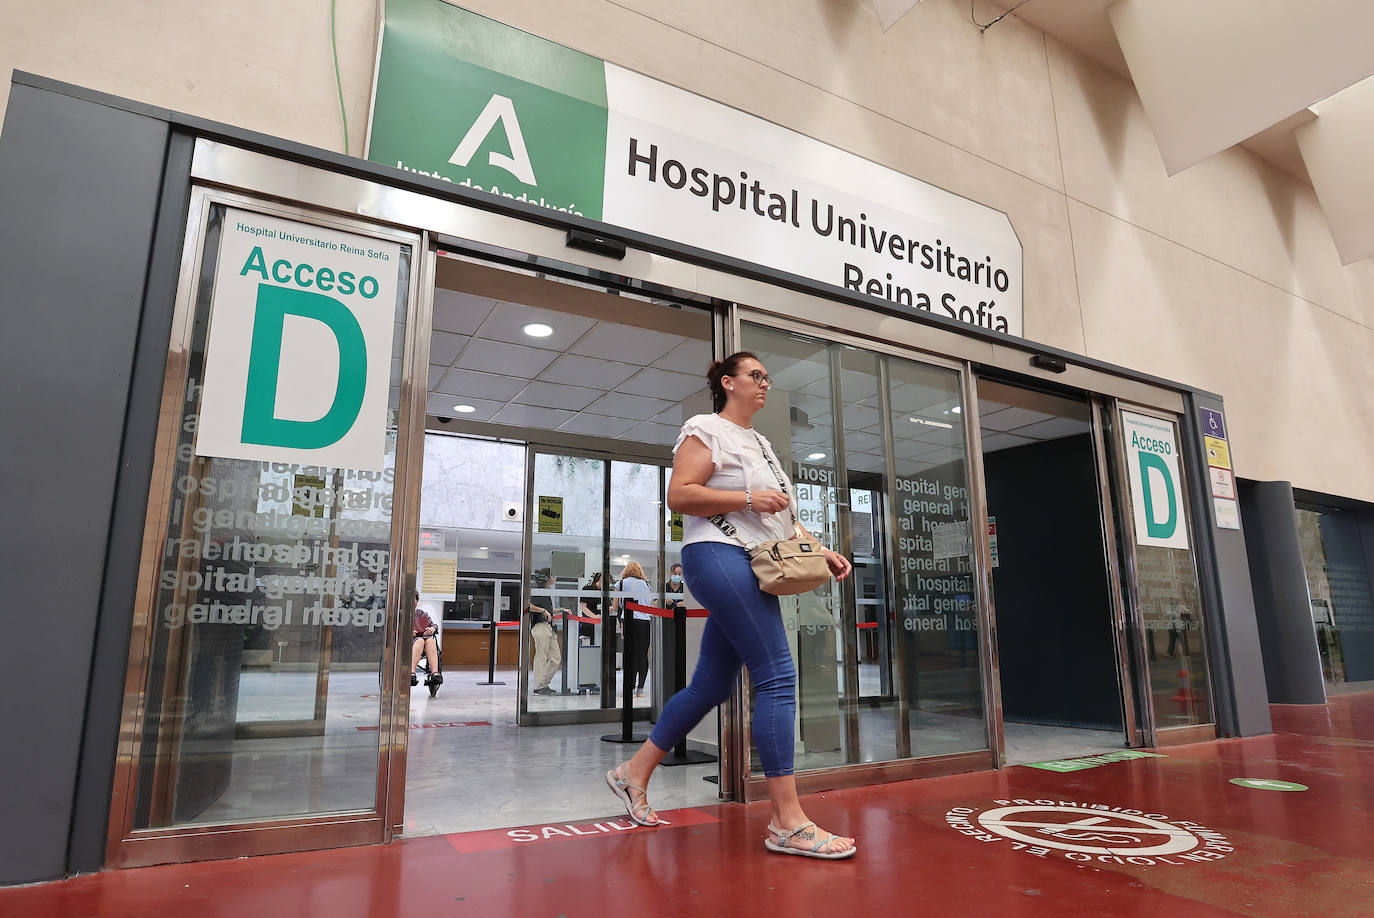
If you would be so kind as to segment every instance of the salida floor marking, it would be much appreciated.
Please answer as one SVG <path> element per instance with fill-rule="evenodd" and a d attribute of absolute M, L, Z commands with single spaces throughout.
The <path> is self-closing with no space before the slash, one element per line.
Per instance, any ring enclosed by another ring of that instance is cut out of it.
<path fill-rule="evenodd" d="M 546 843 L 570 841 L 583 838 L 634 833 L 670 831 L 674 829 L 720 822 L 718 817 L 697 809 L 679 809 L 658 813 L 667 824 L 657 827 L 641 827 L 623 816 L 591 822 L 538 825 L 509 829 L 496 829 L 448 835 L 447 840 L 459 853 L 470 853 L 530 846 Z"/>
<path fill-rule="evenodd" d="M 961 834 L 986 843 L 1010 842 L 1012 849 L 1043 858 L 1060 857 L 1073 861 L 1145 866 L 1176 865 L 1220 860 L 1235 850 L 1224 836 L 1190 820 L 1170 819 L 1167 815 L 1096 803 L 1089 804 L 1049 800 L 996 800 L 997 807 L 981 811 L 971 807 L 955 807 L 946 813 L 946 823 Z"/>

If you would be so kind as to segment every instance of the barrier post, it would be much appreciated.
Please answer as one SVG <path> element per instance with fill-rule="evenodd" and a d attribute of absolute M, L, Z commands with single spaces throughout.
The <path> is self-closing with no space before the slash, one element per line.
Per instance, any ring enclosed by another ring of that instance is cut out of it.
<path fill-rule="evenodd" d="M 628 744 L 643 743 L 648 737 L 633 733 L 633 701 L 634 677 L 631 669 L 634 651 L 633 618 L 629 605 L 629 600 L 621 600 L 622 645 L 622 729 L 620 733 L 603 735 L 601 739 L 606 742 Z"/>
<path fill-rule="evenodd" d="M 674 646 L 674 664 L 673 681 L 674 693 L 682 691 L 686 684 L 686 630 L 687 612 L 685 603 L 678 603 L 674 609 L 673 622 Z M 707 763 L 717 760 L 715 756 L 688 748 L 685 736 L 659 764 L 670 766 Z"/>
<path fill-rule="evenodd" d="M 489 650 L 488 679 L 484 681 L 479 681 L 474 684 L 488 686 L 505 685 L 505 681 L 498 681 L 494 680 L 497 655 L 497 640 L 498 632 L 496 616 L 498 612 L 493 608 L 493 618 L 486 624 L 490 631 Z"/>

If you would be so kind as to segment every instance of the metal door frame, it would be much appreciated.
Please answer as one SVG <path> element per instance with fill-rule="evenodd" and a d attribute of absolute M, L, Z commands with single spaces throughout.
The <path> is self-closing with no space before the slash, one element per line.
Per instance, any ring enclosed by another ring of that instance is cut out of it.
<path fill-rule="evenodd" d="M 975 561 L 972 575 L 978 585 L 978 608 L 983 700 L 988 749 L 877 762 L 861 762 L 808 770 L 795 775 L 800 793 L 995 768 L 1001 760 L 1002 738 L 1000 696 L 989 689 L 996 686 L 995 666 L 988 666 L 989 646 L 995 652 L 995 627 L 987 584 L 990 573 L 990 548 L 985 527 L 971 526 Z M 958 373 L 964 415 L 970 518 L 977 520 L 980 506 L 985 519 L 986 501 L 982 477 L 981 440 L 977 422 L 976 391 L 970 400 L 970 388 L 974 379 L 973 364 L 835 330 L 831 325 L 815 325 L 742 304 L 732 304 L 726 315 L 727 335 L 724 352 L 735 352 L 742 347 L 741 327 L 746 324 L 803 335 L 827 343 L 827 359 L 833 361 L 829 345 L 837 344 Z M 734 692 L 727 730 L 723 730 L 722 774 L 728 757 L 739 783 L 736 788 L 739 800 L 752 801 L 767 798 L 766 780 L 752 774 L 750 725 L 747 716 L 751 707 L 748 680 L 741 674 Z M 848 694 L 844 712 L 847 734 L 857 738 L 857 697 Z M 895 480 L 890 416 L 883 421 L 888 482 Z M 842 592 L 842 624 L 853 624 L 855 592 L 851 583 Z M 910 704 L 903 681 L 898 680 L 893 711 L 906 722 Z M 897 597 L 890 537 L 884 559 L 889 601 Z M 886 499 L 885 523 L 890 534 L 894 531 L 895 503 Z M 846 548 L 850 535 L 837 507 L 837 533 Z M 846 638 L 846 668 L 854 666 L 850 640 Z M 898 726 L 898 750 L 909 752 L 910 743 L 901 741 L 904 731 Z M 831 365 L 832 406 L 837 378 Z M 837 463 L 836 498 L 839 505 L 839 468 Z M 851 308 L 832 303 L 838 313 Z M 837 458 L 843 458 L 839 446 L 835 446 Z M 727 712 L 722 711 L 723 728 Z"/>
<path fill-rule="evenodd" d="M 324 212 L 314 207 L 285 204 L 197 183 L 191 189 L 167 356 L 134 609 L 106 844 L 106 864 L 123 867 L 390 841 L 398 826 L 403 787 L 409 687 L 399 634 L 408 616 L 404 600 L 412 591 L 418 540 L 407 532 L 408 509 L 413 502 L 418 513 L 418 460 L 422 458 L 423 400 L 417 400 L 418 369 L 427 362 L 432 286 L 426 288 L 421 278 L 433 270 L 429 235 Z M 324 814 L 300 814 L 238 822 L 195 824 L 136 829 L 133 825 L 140 773 L 144 763 L 141 741 L 148 702 L 146 684 L 156 628 L 159 559 L 172 508 L 171 489 L 192 345 L 209 215 L 217 204 L 400 243 L 411 250 L 400 405 L 397 417 L 396 474 L 390 546 L 392 565 L 386 603 L 386 632 L 379 666 L 380 690 L 376 791 L 371 809 Z"/>
<path fill-rule="evenodd" d="M 1121 540 L 1123 571 L 1127 572 L 1123 622 L 1135 633 L 1125 641 L 1129 651 L 1134 654 L 1133 673 L 1141 744 L 1150 748 L 1216 739 L 1216 695 L 1213 683 L 1212 643 L 1207 634 L 1204 596 L 1198 558 L 1203 545 L 1197 534 L 1197 516 L 1186 470 L 1184 415 L 1116 398 L 1102 398 L 1102 419 L 1110 419 L 1112 432 L 1110 450 L 1115 477 L 1115 495 L 1120 512 L 1117 516 Z M 1212 722 L 1159 729 L 1153 706 L 1152 678 L 1149 670 L 1140 597 L 1136 535 L 1124 442 L 1121 436 L 1123 410 L 1173 423 L 1179 446 L 1181 512 L 1185 514 L 1184 523 L 1190 538 L 1189 557 L 1198 592 L 1200 633 L 1205 647 L 1205 674 Z"/>
<path fill-rule="evenodd" d="M 541 455 L 594 459 L 602 462 L 603 486 L 602 508 L 603 518 L 601 556 L 603 629 L 607 627 L 604 617 L 610 606 L 610 572 L 612 463 L 633 461 L 643 465 L 654 465 L 658 470 L 658 493 L 664 490 L 665 470 L 672 466 L 661 459 L 641 457 L 626 460 L 625 455 L 595 450 L 577 450 L 530 441 L 526 445 L 525 494 L 525 523 L 522 534 L 520 646 L 517 685 L 517 725 L 522 726 L 545 726 L 590 723 L 609 723 L 621 720 L 620 706 L 604 707 L 609 697 L 613 701 L 613 678 L 608 682 L 603 630 L 602 683 L 602 708 L 566 711 L 529 711 L 528 678 L 533 644 L 524 623 L 524 612 L 531 600 L 532 551 L 536 516 L 534 509 L 534 479 L 536 458 Z M 662 571 L 665 554 L 663 515 L 661 507 L 657 517 L 658 542 L 657 555 L 659 570 Z M 635 721 L 647 719 L 651 713 L 651 706 L 634 707 Z M 564 639 L 565 652 L 570 649 Z"/>

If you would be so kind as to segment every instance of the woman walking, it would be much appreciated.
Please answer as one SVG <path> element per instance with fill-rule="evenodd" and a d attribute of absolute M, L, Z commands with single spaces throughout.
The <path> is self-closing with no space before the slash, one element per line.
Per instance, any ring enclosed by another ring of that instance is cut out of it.
<path fill-rule="evenodd" d="M 755 355 L 743 351 L 711 364 L 707 376 L 716 413 L 698 415 L 686 421 L 677 440 L 668 506 L 685 517 L 682 557 L 686 582 L 693 596 L 710 611 L 703 633 L 699 660 L 690 684 L 667 703 L 652 734 L 631 759 L 607 773 L 606 780 L 637 824 L 648 826 L 663 824 L 648 802 L 645 789 L 656 766 L 705 714 L 728 698 L 741 665 L 748 666 L 754 694 L 753 736 L 767 779 L 772 811 L 765 846 L 773 852 L 828 859 L 851 858 L 857 851 L 854 839 L 825 832 L 808 819 L 799 800 L 793 772 L 796 677 L 777 598 L 761 591 L 744 544 L 792 538 L 796 510 L 793 489 L 769 443 L 751 427 L 752 418 L 765 403 L 772 379 Z M 822 549 L 834 578 L 843 580 L 851 572 L 850 562 L 837 552 Z"/>
<path fill-rule="evenodd" d="M 634 679 L 634 696 L 642 696 L 649 667 L 651 633 L 649 613 L 634 611 L 631 617 L 632 635 L 626 637 L 626 647 L 633 649 L 632 657 L 625 669 L 625 679 Z M 633 602 L 651 607 L 655 600 L 642 567 L 637 561 L 631 560 L 624 567 L 620 577 L 620 591 L 625 595 L 621 602 Z"/>

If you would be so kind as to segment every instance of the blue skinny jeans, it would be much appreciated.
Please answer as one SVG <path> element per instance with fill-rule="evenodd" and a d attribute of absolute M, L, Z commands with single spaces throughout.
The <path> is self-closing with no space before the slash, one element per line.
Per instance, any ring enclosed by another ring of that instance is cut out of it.
<path fill-rule="evenodd" d="M 767 778 L 793 775 L 796 672 L 781 618 L 778 598 L 761 591 L 744 547 L 717 542 L 699 542 L 686 545 L 682 551 L 683 575 L 692 594 L 710 613 L 706 620 L 698 662 L 690 684 L 667 702 L 649 739 L 661 750 L 670 751 L 710 710 L 724 701 L 730 694 L 742 664 L 748 667 L 754 693 L 753 737 Z"/>

